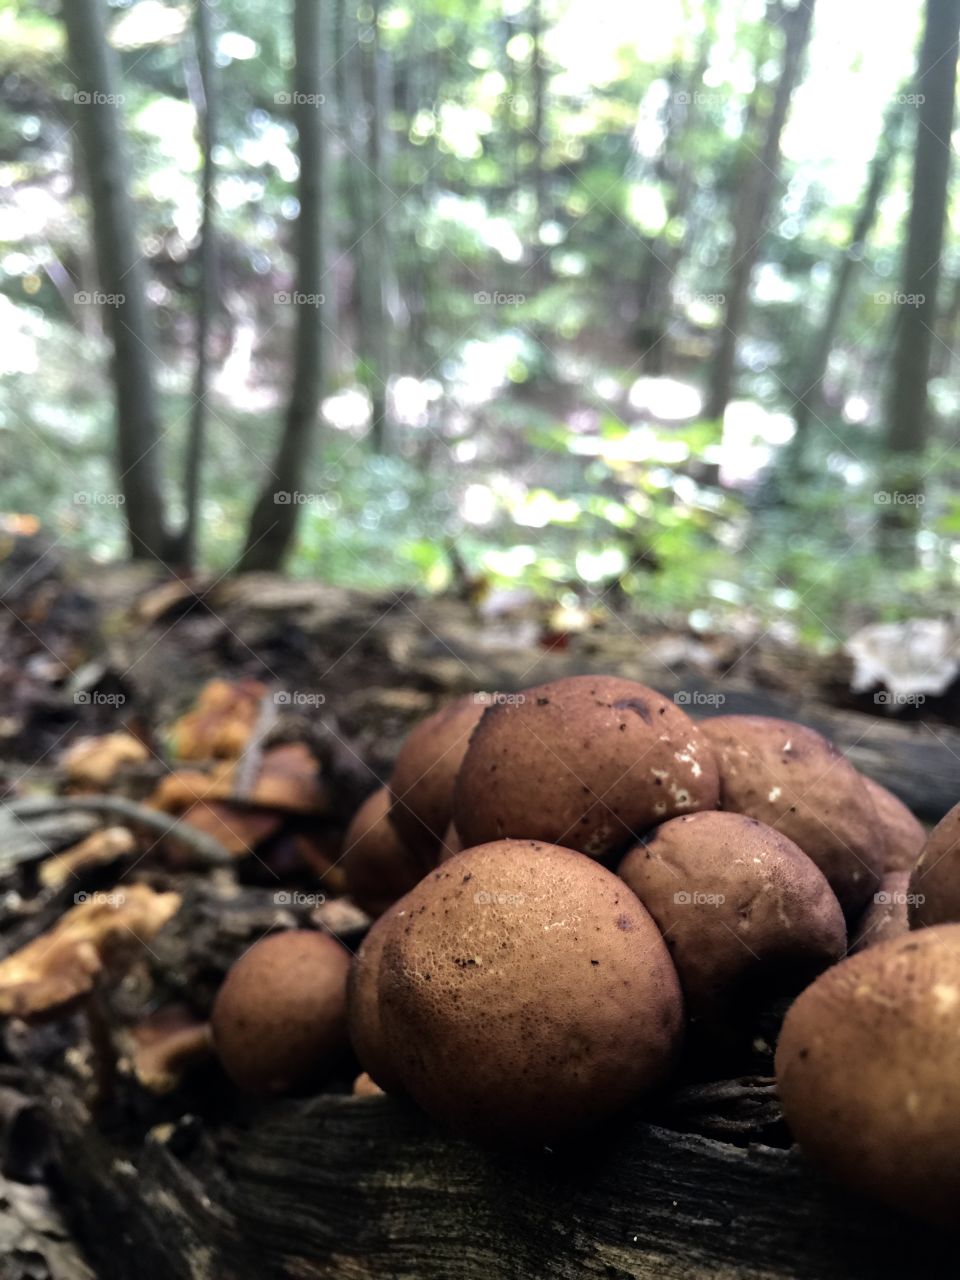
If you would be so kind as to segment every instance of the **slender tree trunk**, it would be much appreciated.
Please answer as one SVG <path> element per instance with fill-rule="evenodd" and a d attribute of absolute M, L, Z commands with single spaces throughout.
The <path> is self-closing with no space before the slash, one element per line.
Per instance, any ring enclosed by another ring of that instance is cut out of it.
<path fill-rule="evenodd" d="M 196 361 L 193 390 L 193 402 L 184 469 L 183 497 L 185 513 L 178 549 L 178 559 L 186 568 L 193 568 L 196 559 L 198 520 L 207 419 L 206 398 L 208 393 L 211 329 L 216 306 L 218 263 L 215 222 L 214 189 L 216 175 L 214 155 L 217 128 L 215 87 L 213 83 L 212 16 L 218 0 L 196 0 L 194 13 L 196 62 L 196 86 L 194 95 L 198 114 L 199 141 L 203 160 L 201 184 L 201 221 L 199 245 L 196 326 Z"/>
<path fill-rule="evenodd" d="M 293 384 L 282 436 L 269 477 L 254 508 L 239 569 L 243 571 L 278 569 L 293 541 L 301 505 L 299 487 L 303 481 L 316 430 L 323 380 L 323 350 L 320 302 L 325 265 L 324 242 L 325 147 L 321 60 L 323 12 L 318 0 L 295 0 L 293 17 L 295 52 L 293 114 L 297 126 L 299 162 L 297 240 L 297 279 L 294 300 L 296 320 Z"/>
<path fill-rule="evenodd" d="M 372 0 L 370 21 L 361 44 L 362 85 L 367 122 L 366 225 L 364 240 L 360 247 L 365 263 L 362 285 L 367 291 L 366 326 L 363 349 L 371 407 L 371 444 L 376 453 L 388 451 L 390 435 L 387 414 L 387 387 L 390 369 L 389 317 L 385 299 L 391 272 L 389 239 L 386 226 L 388 193 L 383 176 L 383 134 L 384 98 L 379 33 L 380 0 Z"/>
<path fill-rule="evenodd" d="M 899 149 L 904 109 L 901 101 L 896 101 L 886 115 L 877 149 L 871 162 L 868 180 L 851 232 L 849 241 L 835 269 L 826 311 L 817 326 L 817 333 L 800 379 L 800 389 L 793 408 L 796 429 L 790 452 L 791 466 L 802 468 L 811 418 L 818 413 L 822 400 L 822 384 L 848 296 L 869 235 L 873 227 L 881 199 L 886 189 L 891 171 Z"/>
<path fill-rule="evenodd" d="M 771 209 L 780 167 L 780 144 L 792 94 L 797 83 L 811 31 L 815 0 L 799 0 L 794 8 L 781 10 L 780 22 L 784 33 L 784 49 L 781 71 L 766 124 L 764 141 L 759 155 L 752 159 L 740 188 L 740 197 L 735 218 L 733 251 L 725 289 L 724 317 L 712 371 L 706 414 L 708 419 L 721 419 L 732 393 L 738 342 L 747 310 L 751 280 Z"/>
<path fill-rule="evenodd" d="M 100 285 L 103 292 L 113 348 L 113 376 L 116 412 L 116 457 L 132 559 L 166 559 L 169 547 L 160 476 L 158 412 L 154 376 L 153 335 L 146 303 L 145 271 L 136 236 L 134 212 L 127 188 L 128 168 L 120 119 L 121 96 L 115 57 L 107 41 L 102 0 L 64 0 L 62 12 L 67 34 L 69 63 L 76 77 L 78 128 L 85 160 Z"/>

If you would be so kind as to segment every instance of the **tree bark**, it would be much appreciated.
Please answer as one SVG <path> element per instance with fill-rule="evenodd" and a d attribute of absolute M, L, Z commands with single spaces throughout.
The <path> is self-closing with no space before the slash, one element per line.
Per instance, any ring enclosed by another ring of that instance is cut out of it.
<path fill-rule="evenodd" d="M 798 80 L 811 31 L 815 0 L 799 0 L 795 7 L 781 10 L 779 20 L 784 34 L 784 49 L 781 71 L 765 126 L 765 135 L 760 154 L 748 160 L 734 221 L 734 242 L 725 290 L 724 315 L 712 372 L 705 416 L 713 420 L 721 420 L 732 393 L 738 343 L 748 305 L 750 284 L 773 201 L 774 189 L 779 178 L 781 138 L 793 92 Z"/>
<path fill-rule="evenodd" d="M 197 267 L 196 360 L 193 390 L 193 402 L 184 468 L 184 524 L 179 539 L 177 560 L 186 568 L 193 568 L 196 558 L 203 457 L 206 435 L 210 353 L 210 334 L 216 306 L 218 258 L 216 240 L 214 192 L 216 173 L 214 154 L 217 132 L 216 99 L 213 81 L 214 68 L 212 52 L 212 16 L 218 0 L 196 0 L 194 13 L 196 62 L 196 99 L 199 138 L 202 156 L 201 201 L 201 221 Z"/>
<path fill-rule="evenodd" d="M 886 433 L 888 482 L 894 498 L 903 492 L 912 502 L 891 501 L 883 512 L 883 529 L 888 550 L 909 559 L 912 554 L 912 532 L 916 527 L 923 484 L 920 461 L 929 436 L 928 384 L 947 202 L 960 23 L 960 0 L 927 0 L 925 22 L 917 70 L 918 119 L 911 202 L 903 261 L 900 299 L 896 297 L 898 323 L 888 391 Z"/>
<path fill-rule="evenodd" d="M 360 46 L 361 80 L 367 124 L 366 141 L 366 220 L 359 250 L 365 263 L 360 286 L 366 291 L 365 321 L 366 331 L 363 335 L 363 356 L 371 405 L 370 441 L 375 452 L 386 453 L 389 447 L 387 396 L 390 360 L 389 321 L 386 294 L 391 271 L 389 238 L 386 227 L 387 207 L 384 195 L 387 190 L 383 175 L 383 137 L 384 97 L 379 32 L 380 0 L 373 0 L 369 23 Z"/>
<path fill-rule="evenodd" d="M 850 238 L 835 270 L 829 298 L 824 316 L 817 326 L 817 334 L 803 372 L 793 410 L 796 430 L 791 449 L 792 466 L 802 468 L 811 418 L 817 415 L 822 399 L 822 384 L 848 296 L 899 149 L 904 113 L 903 101 L 896 101 L 886 115 L 878 145 L 870 166 L 868 181 L 851 232 Z"/>
<path fill-rule="evenodd" d="M 238 566 L 240 571 L 275 569 L 281 565 L 293 541 L 303 496 L 300 492 L 316 430 L 323 380 L 323 353 L 321 303 L 325 264 L 324 225 L 325 153 L 321 59 L 323 12 L 317 0 L 295 0 L 293 19 L 295 50 L 293 113 L 297 128 L 299 157 L 296 290 L 292 299 L 295 309 L 295 340 L 293 385 L 280 443 L 271 470 L 252 513 L 244 551 Z"/>
<path fill-rule="evenodd" d="M 113 348 L 113 377 L 116 412 L 116 462 L 132 559 L 167 559 L 169 544 L 161 484 L 159 446 L 161 438 L 154 374 L 153 332 L 146 304 L 144 263 L 136 236 L 134 211 L 127 187 L 129 169 L 120 119 L 122 101 L 116 59 L 108 43 L 101 0 L 63 0 L 62 14 L 67 34 L 70 67 L 75 76 L 78 129 L 86 166 L 98 271 Z"/>

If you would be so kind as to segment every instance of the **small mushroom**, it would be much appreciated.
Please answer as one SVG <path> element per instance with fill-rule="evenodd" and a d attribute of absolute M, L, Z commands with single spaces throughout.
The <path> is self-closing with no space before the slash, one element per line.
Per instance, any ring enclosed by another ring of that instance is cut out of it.
<path fill-rule="evenodd" d="M 762 716 L 733 715 L 706 719 L 701 726 L 716 756 L 720 777 L 720 808 L 752 817 L 786 834 L 817 864 L 829 882 L 848 918 L 855 918 L 878 887 L 887 846 L 874 805 L 863 779 L 832 743 L 811 728 L 791 722 Z"/>
<path fill-rule="evenodd" d="M 860 917 L 853 933 L 850 948 L 851 953 L 856 953 L 909 932 L 908 914 L 910 870 L 887 871 L 882 875 L 879 888 Z"/>
<path fill-rule="evenodd" d="M 869 949 L 829 969 L 799 996 L 786 1015 L 776 1054 L 777 1084 L 788 1125 L 803 1151 L 850 1188 L 939 1223 L 955 1227 L 960 1188 L 960 925 L 944 925 L 909 934 Z"/>
<path fill-rule="evenodd" d="M 390 814 L 393 824 L 405 844 L 424 858 L 424 872 L 435 863 L 438 848 L 452 817 L 454 783 L 473 733 L 489 702 L 489 695 L 470 694 L 449 704 L 419 723 L 408 736 L 398 754 L 389 785 L 392 800 Z"/>
<path fill-rule="evenodd" d="M 683 1001 L 676 972 L 654 921 L 625 884 L 593 860 L 575 852 L 533 841 L 504 840 L 463 851 L 426 876 L 387 917 L 378 981 L 380 1027 L 384 1051 L 406 1090 L 430 1115 L 454 1131 L 488 1144 L 534 1145 L 587 1130 L 660 1083 L 670 1071 L 683 1031 Z"/>
<path fill-rule="evenodd" d="M 628 852 L 617 872 L 650 912 L 664 936 L 680 978 L 691 1018 L 713 1032 L 729 1030 L 735 1004 L 751 1004 L 742 998 L 752 990 L 764 993 L 795 991 L 846 953 L 846 929 L 841 907 L 821 871 L 789 838 L 757 821 L 736 813 L 704 812 L 677 817 L 655 829 L 647 841 Z"/>
<path fill-rule="evenodd" d="M 860 774 L 873 802 L 877 816 L 886 838 L 886 849 L 883 867 L 884 874 L 892 872 L 912 871 L 927 839 L 924 827 L 905 804 L 889 790 L 865 775 Z"/>
<path fill-rule="evenodd" d="M 167 1094 L 177 1087 L 188 1070 L 212 1055 L 212 1042 L 209 1024 L 195 1017 L 185 1005 L 169 1005 L 151 1014 L 132 1029 L 129 1036 L 131 1044 L 130 1063 L 140 1084 L 149 1091 L 158 1094 Z"/>
<path fill-rule="evenodd" d="M 272 935 L 255 944 L 231 967 L 215 999 L 211 1019 L 214 1046 L 224 1070 L 241 1090 L 259 1095 L 301 1091 L 321 1081 L 333 1069 L 346 1045 L 346 984 L 351 954 L 329 935 L 308 930 L 294 930 Z"/>
<path fill-rule="evenodd" d="M 426 870 L 420 858 L 411 853 L 400 837 L 391 819 L 391 797 L 387 787 L 381 787 L 370 795 L 353 817 L 344 838 L 342 861 L 347 891 L 355 903 L 373 917 L 380 916 L 388 907 L 417 883 Z"/>
<path fill-rule="evenodd" d="M 709 745 L 699 727 L 670 699 L 637 682 L 608 676 L 576 676 L 535 687 L 489 707 L 473 735 L 456 783 L 453 819 L 465 847 L 503 838 L 528 838 L 567 847 L 598 858 L 627 847 L 652 826 L 678 814 L 717 807 L 719 797 L 717 771 Z"/>
<path fill-rule="evenodd" d="M 953 923 L 960 922 L 960 803 L 957 803 L 933 829 L 914 868 L 910 883 L 909 921 L 912 929 L 948 922 Z"/>
<path fill-rule="evenodd" d="M 384 945 L 396 914 L 395 906 L 374 923 L 353 959 L 347 986 L 348 1024 L 349 1036 L 355 1055 L 369 1077 L 382 1090 L 396 1095 L 403 1092 L 399 1077 L 391 1065 L 390 1056 L 385 1046 L 380 1018 L 379 995 L 380 966 Z"/>

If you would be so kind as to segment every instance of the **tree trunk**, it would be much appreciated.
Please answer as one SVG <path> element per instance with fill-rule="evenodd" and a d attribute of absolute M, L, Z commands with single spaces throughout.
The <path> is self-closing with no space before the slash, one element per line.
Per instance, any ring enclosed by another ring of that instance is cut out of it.
<path fill-rule="evenodd" d="M 179 562 L 190 570 L 196 561 L 198 520 L 206 429 L 210 334 L 217 298 L 217 256 L 214 204 L 216 124 L 216 99 L 213 81 L 212 16 L 218 0 L 196 0 L 195 11 L 196 88 L 194 94 L 198 116 L 199 140 L 203 159 L 201 197 L 202 211 L 197 265 L 198 269 L 196 331 L 196 361 L 190 426 L 184 468 L 184 523 L 177 550 Z"/>
<path fill-rule="evenodd" d="M 779 179 L 781 137 L 811 31 L 815 0 L 800 0 L 794 8 L 781 10 L 780 21 L 784 35 L 784 48 L 781 72 L 765 127 L 765 135 L 760 155 L 752 158 L 740 187 L 740 195 L 734 221 L 734 242 L 725 290 L 724 315 L 713 367 L 705 417 L 715 420 L 721 420 L 732 393 L 738 342 L 747 309 L 751 279 L 772 205 L 775 186 Z"/>
<path fill-rule="evenodd" d="M 546 119 L 546 70 L 543 48 L 544 25 L 541 0 L 533 0 L 530 10 L 529 29 L 532 44 L 530 69 L 532 109 L 531 137 L 532 153 L 532 180 L 536 225 L 532 250 L 534 258 L 531 271 L 535 288 L 539 290 L 546 283 L 549 273 L 549 251 L 541 246 L 540 232 L 549 215 L 547 189 L 547 179 L 544 162 Z"/>
<path fill-rule="evenodd" d="M 817 328 L 817 334 L 800 380 L 801 391 L 797 395 L 793 410 L 796 430 L 791 449 L 791 460 L 794 467 L 801 468 L 811 419 L 818 414 L 822 398 L 822 385 L 847 298 L 899 149 L 904 110 L 902 102 L 897 100 L 886 115 L 877 149 L 871 163 L 867 185 L 853 225 L 849 241 L 837 265 L 825 314 Z"/>
<path fill-rule="evenodd" d="M 960 29 L 960 0 L 927 0 L 924 32 L 919 57 L 916 84 L 918 122 L 911 203 L 902 270 L 901 295 L 894 297 L 898 323 L 887 401 L 886 445 L 891 455 L 888 464 L 889 499 L 882 514 L 888 549 L 909 558 L 912 554 L 912 532 L 916 527 L 923 486 L 921 459 L 929 434 L 927 389 L 945 223 Z"/>
<path fill-rule="evenodd" d="M 239 564 L 240 571 L 278 569 L 291 545 L 304 495 L 300 491 L 316 429 L 323 380 L 321 300 L 325 261 L 323 235 L 325 148 L 321 62 L 323 13 L 318 0 L 295 0 L 293 19 L 295 51 L 293 114 L 297 127 L 299 157 L 296 290 L 293 296 L 296 328 L 292 390 L 281 440 L 271 471 L 253 511 L 244 551 Z"/>
<path fill-rule="evenodd" d="M 359 247 L 364 259 L 364 269 L 361 285 L 367 296 L 362 350 L 371 405 L 371 444 L 376 453 L 388 451 L 387 390 L 390 366 L 388 316 L 385 299 L 390 273 L 390 246 L 386 228 L 387 206 L 384 196 L 389 193 L 383 179 L 383 79 L 379 35 L 380 0 L 373 0 L 365 39 L 361 43 L 361 81 L 367 122 L 366 155 L 367 160 L 364 241 Z"/>
<path fill-rule="evenodd" d="M 158 413 L 154 375 L 153 335 L 146 303 L 144 262 L 137 242 L 133 207 L 126 185 L 129 171 L 119 113 L 122 102 L 115 56 L 108 43 L 101 0 L 63 0 L 62 13 L 67 34 L 70 66 L 76 77 L 78 128 L 86 166 L 99 279 L 105 303 L 113 349 L 113 376 L 116 411 L 116 457 L 131 558 L 165 560 L 169 549 L 160 474 Z"/>

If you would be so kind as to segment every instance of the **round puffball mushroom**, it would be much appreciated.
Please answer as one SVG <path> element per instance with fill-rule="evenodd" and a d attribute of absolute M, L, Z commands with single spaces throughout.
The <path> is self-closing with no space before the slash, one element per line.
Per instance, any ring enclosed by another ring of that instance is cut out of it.
<path fill-rule="evenodd" d="M 960 922 L 960 803 L 957 803 L 931 832 L 913 872 L 909 888 L 909 919 L 911 928 L 920 928 L 935 924 Z"/>
<path fill-rule="evenodd" d="M 786 1015 L 776 1054 L 777 1083 L 788 1125 L 804 1152 L 849 1187 L 936 1222 L 955 1225 L 960 1189 L 960 926 L 950 925 L 923 930 L 870 949 L 831 968 L 801 994 Z"/>
<path fill-rule="evenodd" d="M 832 743 L 810 728 L 795 723 L 767 717 L 731 715 L 707 719 L 701 726 L 715 754 L 720 775 L 721 808 L 753 817 L 782 832 L 802 849 L 824 873 L 848 918 L 856 915 L 878 887 L 886 847 L 873 803 L 862 778 Z"/>
<path fill-rule="evenodd" d="M 821 871 L 790 839 L 762 823 L 737 813 L 703 812 L 674 818 L 655 829 L 647 841 L 627 853 L 618 872 L 651 914 L 665 938 L 681 981 L 690 1017 L 710 1030 L 728 1029 L 732 1003 L 749 990 L 765 993 L 798 990 L 826 967 L 840 959 L 846 951 L 846 928 L 840 905 Z"/>
<path fill-rule="evenodd" d="M 909 932 L 908 914 L 910 870 L 886 871 L 881 877 L 880 886 L 859 918 L 852 936 L 850 951 L 854 953 L 904 935 Z"/>
<path fill-rule="evenodd" d="M 465 850 L 436 869 L 397 906 L 384 944 L 379 975 L 380 1014 L 384 1045 L 408 1093 L 430 1114 L 452 1130 L 486 1143 L 513 1146 L 537 1144 L 585 1130 L 660 1083 L 671 1068 L 682 1034 L 683 1002 L 676 971 L 652 918 L 621 880 L 582 854 L 534 841 L 504 840 Z"/>
<path fill-rule="evenodd" d="M 861 774 L 886 838 L 886 849 L 883 873 L 912 871 L 928 837 L 923 826 L 904 803 L 890 791 L 865 775 Z"/>
<path fill-rule="evenodd" d="M 454 784 L 473 732 L 489 703 L 489 695 L 471 694 L 449 704 L 419 723 L 410 733 L 399 751 L 389 783 L 391 798 L 390 818 L 405 845 L 433 863 L 452 816 Z"/>
<path fill-rule="evenodd" d="M 422 859 L 411 853 L 401 839 L 390 818 L 390 793 L 386 787 L 381 787 L 370 795 L 353 817 L 344 838 L 342 859 L 347 891 L 357 905 L 373 917 L 380 916 L 394 902 L 416 884 L 429 868 Z"/>
<path fill-rule="evenodd" d="M 668 698 L 634 681 L 605 676 L 575 676 L 529 689 L 515 699 L 489 708 L 474 733 L 457 779 L 453 819 L 465 847 L 503 838 L 529 838 L 561 845 L 598 858 L 640 837 L 650 827 L 680 813 L 718 807 L 718 777 L 712 754 L 698 726 Z"/>
<path fill-rule="evenodd" d="M 226 1073 L 242 1091 L 258 1094 L 294 1093 L 323 1080 L 347 1045 L 346 1012 L 346 986 L 351 954 L 329 935 L 305 929 L 271 935 L 254 945 L 231 967 L 214 1001 L 211 1026 L 215 1050 Z"/>
<path fill-rule="evenodd" d="M 396 905 L 373 924 L 353 959 L 347 984 L 347 1010 L 349 1039 L 355 1054 L 365 1072 L 381 1090 L 395 1094 L 402 1093 L 402 1086 L 396 1072 L 391 1065 L 389 1054 L 384 1046 L 380 1014 L 379 991 L 379 971 L 384 945 L 396 916 Z"/>

